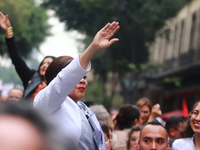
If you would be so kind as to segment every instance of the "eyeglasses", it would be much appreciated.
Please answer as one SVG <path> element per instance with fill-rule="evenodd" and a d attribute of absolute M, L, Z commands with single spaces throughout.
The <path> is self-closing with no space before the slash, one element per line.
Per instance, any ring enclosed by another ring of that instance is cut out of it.
<path fill-rule="evenodd" d="M 130 140 L 135 142 L 136 141 L 140 138 L 132 137 Z"/>

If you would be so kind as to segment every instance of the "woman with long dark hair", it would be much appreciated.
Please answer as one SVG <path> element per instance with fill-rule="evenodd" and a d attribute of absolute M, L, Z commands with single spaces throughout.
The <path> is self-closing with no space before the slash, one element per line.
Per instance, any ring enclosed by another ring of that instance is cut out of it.
<path fill-rule="evenodd" d="M 8 49 L 9 54 L 13 64 L 15 67 L 16 71 L 23 83 L 24 89 L 23 99 L 27 100 L 31 100 L 33 101 L 35 96 L 36 96 L 39 91 L 46 87 L 46 83 L 45 74 L 46 70 L 55 57 L 53 56 L 46 56 L 41 62 L 37 71 L 29 68 L 25 62 L 21 57 L 19 54 L 15 41 L 11 24 L 8 18 L 8 15 L 5 16 L 1 11 L 0 13 L 0 24 L 1 28 L 5 30 L 5 38 Z"/>

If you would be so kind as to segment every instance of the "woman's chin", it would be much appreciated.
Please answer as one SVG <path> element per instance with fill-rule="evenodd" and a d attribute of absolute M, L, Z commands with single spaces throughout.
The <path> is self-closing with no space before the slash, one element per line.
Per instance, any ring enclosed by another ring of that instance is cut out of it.
<path fill-rule="evenodd" d="M 41 72 L 40 70 L 40 74 L 44 79 L 45 75 L 45 72 Z"/>

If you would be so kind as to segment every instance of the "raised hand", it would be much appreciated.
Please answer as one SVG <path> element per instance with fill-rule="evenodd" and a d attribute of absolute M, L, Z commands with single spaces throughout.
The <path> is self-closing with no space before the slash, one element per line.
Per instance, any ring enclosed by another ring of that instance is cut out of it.
<path fill-rule="evenodd" d="M 99 50 L 102 50 L 107 48 L 114 43 L 115 42 L 120 40 L 117 38 L 115 38 L 111 39 L 112 36 L 118 31 L 119 27 L 119 23 L 114 21 L 115 22 L 110 23 L 112 24 L 109 23 L 106 25 L 98 32 L 97 33 L 93 40 L 93 42 L 91 44 L 97 48 L 99 52 Z"/>
<path fill-rule="evenodd" d="M 153 107 L 151 112 L 155 118 L 160 116 L 161 114 L 162 116 L 162 111 L 160 109 L 160 105 L 159 104 L 155 104 Z"/>
<path fill-rule="evenodd" d="M 11 24 L 8 18 L 8 15 L 5 16 L 0 10 L 0 24 L 1 28 L 5 30 L 6 31 L 10 26 L 11 28 Z"/>
<path fill-rule="evenodd" d="M 152 107 L 151 114 L 148 121 L 152 121 L 157 117 L 161 116 L 162 115 L 162 111 L 160 109 L 160 105 L 158 104 L 156 104 Z"/>
<path fill-rule="evenodd" d="M 114 21 L 115 22 L 109 23 L 102 28 L 95 36 L 92 42 L 86 50 L 80 55 L 79 59 L 81 67 L 84 69 L 86 68 L 89 62 L 98 51 L 102 50 L 107 48 L 115 42 L 120 40 L 117 38 L 110 39 L 116 33 L 119 28 L 119 23 Z"/>

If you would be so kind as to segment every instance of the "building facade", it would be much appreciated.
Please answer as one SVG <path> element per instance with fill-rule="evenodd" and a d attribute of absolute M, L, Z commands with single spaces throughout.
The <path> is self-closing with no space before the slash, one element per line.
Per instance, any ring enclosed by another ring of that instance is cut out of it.
<path fill-rule="evenodd" d="M 194 103 L 200 99 L 200 0 L 193 0 L 179 12 L 175 18 L 168 20 L 165 27 L 158 32 L 154 43 L 151 44 L 149 48 L 149 60 L 155 63 L 155 71 L 153 74 L 149 74 L 146 80 L 151 100 L 155 103 L 157 102 L 161 104 L 162 112 L 173 111 L 171 110 L 181 109 L 182 105 L 182 99 L 186 98 L 189 109 L 190 109 Z"/>

